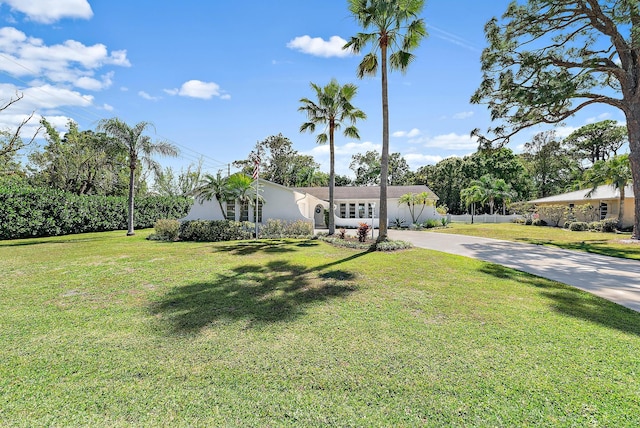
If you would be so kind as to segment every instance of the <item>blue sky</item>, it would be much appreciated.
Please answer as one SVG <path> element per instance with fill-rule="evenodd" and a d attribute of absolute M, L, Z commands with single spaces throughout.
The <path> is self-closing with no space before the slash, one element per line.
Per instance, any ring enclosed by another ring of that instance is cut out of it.
<path fill-rule="evenodd" d="M 6 0 L 0 2 L 0 99 L 7 100 L 19 90 L 25 98 L 0 115 L 0 128 L 12 127 L 33 110 L 63 130 L 71 118 L 83 129 L 95 129 L 98 119 L 118 117 L 131 125 L 147 120 L 156 126 L 150 137 L 171 141 L 182 151 L 178 159 L 160 159 L 162 164 L 179 169 L 203 157 L 205 169 L 213 173 L 235 160 L 245 158 L 257 141 L 282 132 L 299 152 L 312 155 L 328 172 L 328 147 L 315 145 L 315 135 L 298 133 L 305 118 L 298 110 L 300 97 L 314 97 L 309 82 L 325 85 L 334 77 L 341 83 L 355 83 L 360 89 L 353 103 L 368 115 L 368 120 L 358 123 L 361 140 L 337 137 L 337 173 L 352 175 L 348 167 L 352 154 L 381 148 L 381 106 L 379 77 L 356 79 L 356 67 L 362 57 L 347 55 L 339 47 L 360 30 L 349 13 L 346 0 L 289 0 L 244 2 L 188 0 L 178 2 L 57 0 Z M 464 156 L 475 151 L 477 144 L 469 136 L 471 129 L 490 127 L 486 106 L 469 104 L 469 98 L 480 83 L 480 54 L 485 45 L 483 26 L 491 17 L 503 14 L 509 0 L 427 0 L 423 15 L 430 33 L 415 52 L 416 58 L 406 74 L 392 73 L 389 80 L 391 152 L 400 152 L 414 169 L 450 156 Z M 621 113 L 601 105 L 584 111 L 556 129 L 562 137 L 586 123 L 604 119 L 625 120 Z M 509 147 L 516 150 L 540 128 L 520 134 Z"/>

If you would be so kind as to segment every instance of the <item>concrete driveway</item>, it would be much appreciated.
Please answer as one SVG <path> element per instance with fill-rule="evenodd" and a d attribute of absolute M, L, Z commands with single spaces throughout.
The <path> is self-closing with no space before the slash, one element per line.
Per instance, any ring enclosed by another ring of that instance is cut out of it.
<path fill-rule="evenodd" d="M 640 262 L 632 260 L 611 257 L 530 244 L 443 233 L 396 230 L 388 230 L 389 239 L 408 241 L 417 247 L 470 257 L 505 266 L 576 287 L 634 310 L 640 312 Z"/>

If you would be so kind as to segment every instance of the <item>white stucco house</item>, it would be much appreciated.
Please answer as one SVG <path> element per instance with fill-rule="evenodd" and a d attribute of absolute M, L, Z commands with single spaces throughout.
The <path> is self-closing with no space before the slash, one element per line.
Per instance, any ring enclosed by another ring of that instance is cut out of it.
<path fill-rule="evenodd" d="M 589 197 L 588 194 L 591 189 L 584 189 L 553 196 L 528 201 L 538 206 L 551 205 L 564 205 L 570 208 L 573 208 L 580 205 L 591 204 L 602 220 L 606 218 L 612 218 L 617 219 L 620 211 L 620 191 L 609 185 L 600 185 Z M 634 223 L 634 211 L 635 201 L 632 185 L 627 185 L 625 189 L 624 211 L 622 221 L 622 227 L 631 227 Z"/>
<path fill-rule="evenodd" d="M 223 201 L 228 219 L 264 223 L 269 219 L 277 219 L 289 221 L 301 220 L 311 223 L 317 228 L 325 227 L 324 210 L 329 208 L 329 188 L 323 187 L 290 188 L 264 180 L 259 180 L 260 193 L 265 202 L 259 204 L 256 211 L 253 206 L 241 206 L 235 201 Z M 378 227 L 380 187 L 376 186 L 356 187 L 334 187 L 335 219 L 336 227 L 357 227 L 359 223 L 366 222 Z M 437 219 L 441 217 L 435 210 L 435 203 L 438 198 L 426 185 L 416 185 L 414 186 L 388 186 L 388 222 L 393 223 L 399 218 L 407 226 L 411 221 L 411 214 L 406 204 L 399 206 L 398 201 L 401 196 L 407 193 L 428 193 L 433 203 L 425 207 L 417 222 L 423 222 L 430 218 Z M 195 202 L 187 216 L 182 220 L 220 220 L 225 218 L 216 199 L 208 201 Z"/>

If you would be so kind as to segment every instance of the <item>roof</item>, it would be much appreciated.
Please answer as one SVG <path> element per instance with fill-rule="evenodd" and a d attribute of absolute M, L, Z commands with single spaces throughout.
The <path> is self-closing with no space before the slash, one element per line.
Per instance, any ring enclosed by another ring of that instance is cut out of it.
<path fill-rule="evenodd" d="M 334 189 L 334 199 L 339 200 L 374 199 L 379 199 L 380 195 L 380 186 L 336 186 Z M 409 186 L 387 186 L 387 195 L 388 199 L 396 199 L 407 193 L 417 193 L 428 192 L 430 199 L 439 200 L 438 196 L 425 185 L 413 185 Z M 321 200 L 329 200 L 329 187 L 299 187 L 292 190 L 307 193 Z"/>
<path fill-rule="evenodd" d="M 594 191 L 589 198 L 587 195 L 591 189 L 584 189 L 580 190 L 533 200 L 529 201 L 531 203 L 542 203 L 565 202 L 569 202 L 589 200 L 603 200 L 620 199 L 620 194 L 619 189 L 615 189 L 612 185 L 602 185 L 597 187 L 595 191 Z M 634 198 L 633 188 L 632 184 L 625 187 L 625 198 Z"/>

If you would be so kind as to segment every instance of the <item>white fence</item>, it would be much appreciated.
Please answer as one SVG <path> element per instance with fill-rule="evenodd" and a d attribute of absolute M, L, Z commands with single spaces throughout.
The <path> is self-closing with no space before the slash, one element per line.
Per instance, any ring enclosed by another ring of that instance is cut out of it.
<path fill-rule="evenodd" d="M 516 219 L 522 218 L 522 216 L 514 214 L 512 215 L 502 215 L 496 214 L 492 215 L 486 214 L 479 215 L 473 215 L 473 223 L 508 223 L 512 222 Z M 472 223 L 472 217 L 469 213 L 464 215 L 449 215 L 448 217 L 450 222 L 455 222 Z"/>

